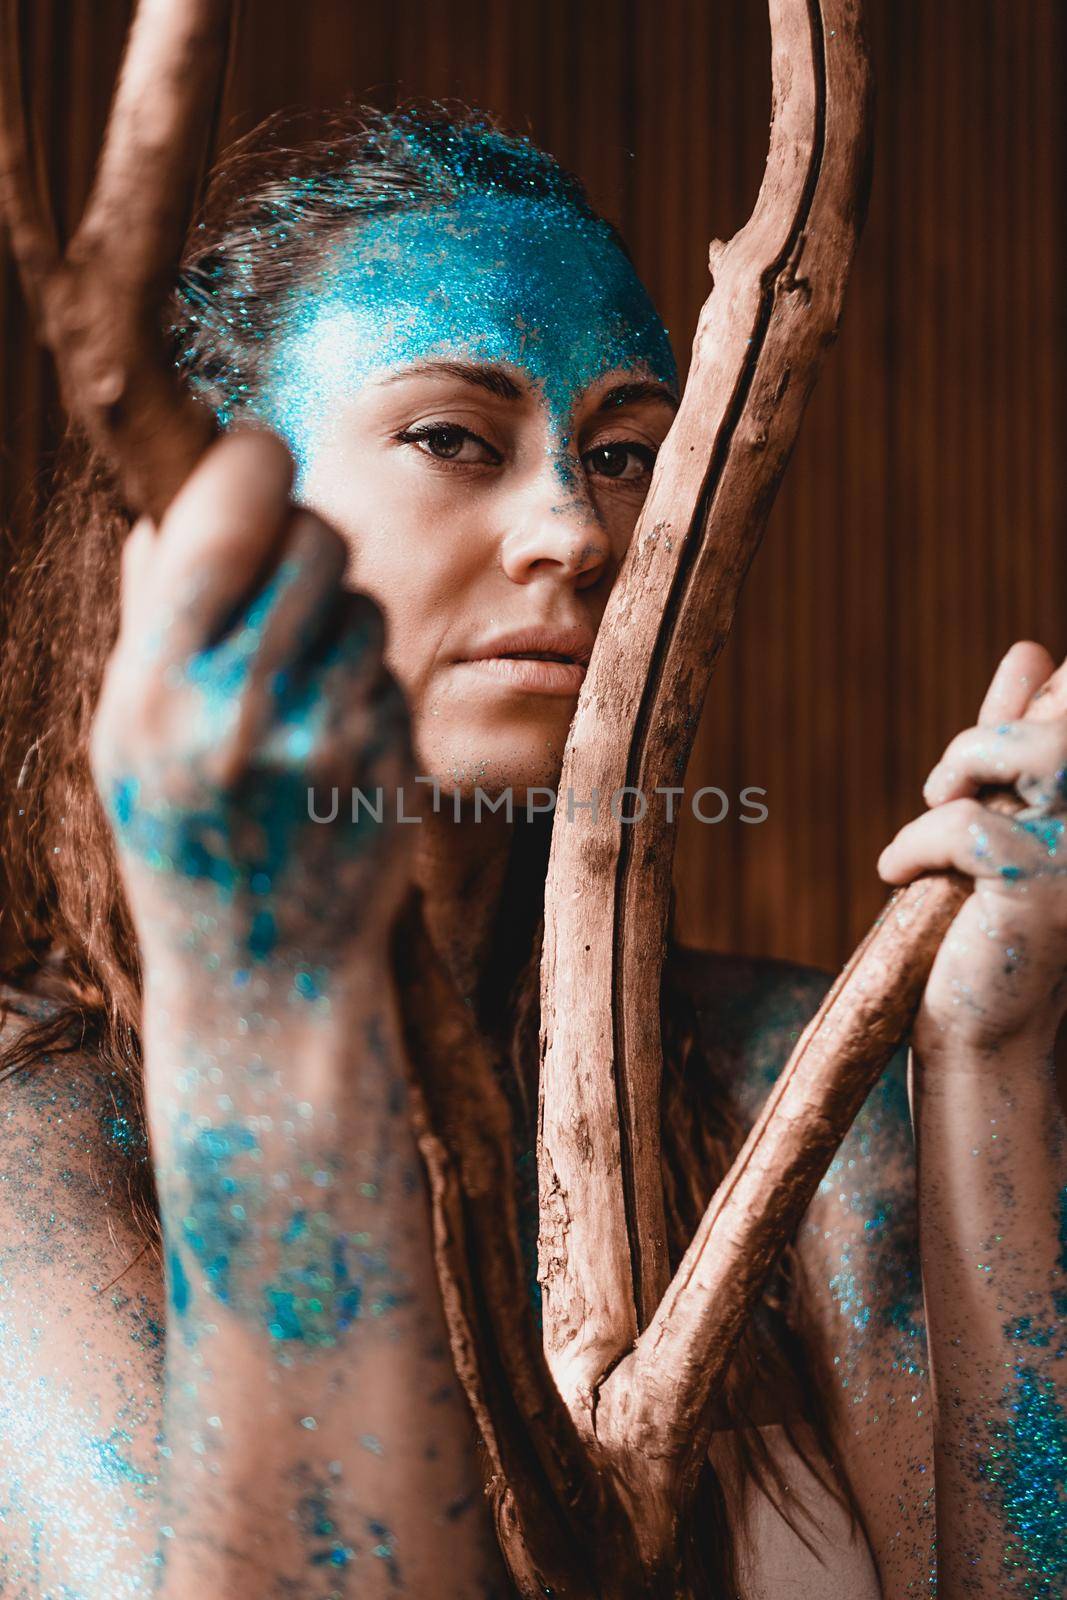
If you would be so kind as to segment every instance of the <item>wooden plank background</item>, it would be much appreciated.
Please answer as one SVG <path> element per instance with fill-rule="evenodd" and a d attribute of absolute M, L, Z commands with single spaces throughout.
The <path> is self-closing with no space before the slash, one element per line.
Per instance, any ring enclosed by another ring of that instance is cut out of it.
<path fill-rule="evenodd" d="M 735 797 L 725 822 L 682 829 L 678 878 L 678 930 L 687 941 L 838 966 L 884 899 L 872 866 L 883 843 L 921 806 L 920 782 L 952 733 L 972 721 L 994 663 L 1014 638 L 1031 636 L 1067 653 L 1067 564 L 1063 551 L 1064 473 L 1059 424 L 1066 339 L 1057 269 L 1064 234 L 1063 103 L 1067 6 L 1052 0 L 868 0 L 879 96 L 876 172 L 871 212 L 838 346 L 820 383 L 709 699 L 690 778 Z M 488 106 L 541 141 L 584 178 L 596 203 L 621 226 L 684 359 L 706 285 L 705 244 L 744 222 L 763 170 L 769 106 L 767 25 L 761 0 L 398 0 L 380 6 L 337 0 L 245 0 L 242 40 L 224 107 L 223 135 L 235 135 L 278 106 L 432 95 Z M 126 0 L 23 0 L 27 73 L 43 151 L 65 223 L 84 197 L 130 7 Z M 29 337 L 9 261 L 0 271 L 0 522 L 17 545 L 27 532 L 59 418 L 51 376 Z M 768 821 L 741 824 L 736 796 L 746 784 L 767 789 Z"/>

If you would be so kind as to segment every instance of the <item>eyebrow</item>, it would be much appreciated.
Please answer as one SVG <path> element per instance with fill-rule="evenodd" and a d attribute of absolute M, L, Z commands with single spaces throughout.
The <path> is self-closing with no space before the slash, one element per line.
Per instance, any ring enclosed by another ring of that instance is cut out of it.
<path fill-rule="evenodd" d="M 414 363 L 389 374 L 383 381 L 387 385 L 412 377 L 448 377 L 482 389 L 506 401 L 516 401 L 523 398 L 523 390 L 502 367 L 474 363 L 440 360 Z M 631 404 L 649 401 L 667 404 L 674 413 L 679 409 L 679 399 L 668 387 L 656 381 L 636 380 L 614 386 L 605 393 L 597 403 L 596 410 L 600 412 Z"/>
<path fill-rule="evenodd" d="M 384 381 L 387 385 L 412 377 L 439 376 L 452 378 L 485 390 L 502 399 L 513 401 L 522 399 L 522 392 L 519 386 L 502 368 L 472 363 L 450 361 L 433 361 L 407 365 L 392 373 Z"/>
<path fill-rule="evenodd" d="M 656 382 L 644 380 L 630 382 L 615 386 L 608 390 L 598 403 L 597 410 L 601 411 L 629 404 L 645 401 L 655 401 L 667 404 L 675 413 L 679 408 L 680 401 L 675 394 L 663 384 Z"/>

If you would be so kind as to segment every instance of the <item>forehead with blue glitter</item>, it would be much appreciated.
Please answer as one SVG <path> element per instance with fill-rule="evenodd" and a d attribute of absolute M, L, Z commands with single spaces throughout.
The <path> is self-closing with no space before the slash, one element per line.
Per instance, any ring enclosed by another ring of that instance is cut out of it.
<path fill-rule="evenodd" d="M 554 197 L 530 197 L 476 190 L 445 204 L 363 220 L 335 245 L 315 279 L 295 288 L 277 325 L 256 410 L 287 439 L 304 474 L 331 414 L 369 379 L 397 367 L 439 358 L 511 366 L 530 377 L 562 433 L 585 389 L 611 371 L 642 372 L 673 385 L 677 375 L 667 333 L 636 273 L 607 225 Z"/>

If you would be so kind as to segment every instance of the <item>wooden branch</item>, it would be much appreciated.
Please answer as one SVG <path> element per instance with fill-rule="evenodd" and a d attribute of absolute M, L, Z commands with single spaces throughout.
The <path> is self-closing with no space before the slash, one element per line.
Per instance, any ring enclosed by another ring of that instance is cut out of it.
<path fill-rule="evenodd" d="M 794 1234 L 837 1147 L 909 1027 L 939 944 L 971 887 L 962 876 L 931 874 L 893 895 L 804 1032 L 731 1170 L 721 1183 L 681 1265 L 636 1349 L 614 1370 L 600 1390 L 597 1417 L 598 1445 L 615 1461 L 635 1501 L 660 1508 L 650 1520 L 660 1526 L 689 1502 L 710 1441 L 712 1400 L 748 1316 L 787 1240 Z"/>
<path fill-rule="evenodd" d="M 15 0 L 6 0 L 0 95 L 0 196 L 27 297 L 57 363 L 65 406 L 116 470 L 130 506 L 158 519 L 212 437 L 212 420 L 178 381 L 160 325 L 194 199 L 204 131 L 212 126 L 227 45 L 230 10 L 228 0 L 140 0 L 127 48 L 94 185 L 83 220 L 61 259 L 41 198 L 34 188 L 20 93 Z"/>
<path fill-rule="evenodd" d="M 680 783 L 713 665 L 729 632 L 741 584 L 754 554 L 824 352 L 835 335 L 865 198 L 870 136 L 869 80 L 855 0 L 771 0 L 773 116 L 767 171 L 751 221 L 728 245 L 712 244 L 713 290 L 700 319 L 689 381 L 619 580 L 608 604 L 568 743 L 559 793 L 603 797 L 599 821 L 567 820 L 563 801 L 554 834 L 546 898 L 539 1168 L 546 1353 L 578 1426 L 590 1431 L 599 1384 L 654 1314 L 668 1282 L 659 1154 L 659 998 L 674 832 L 652 791 Z M 625 785 L 639 788 L 650 804 L 643 822 L 625 828 L 608 812 L 607 798 Z"/>
<path fill-rule="evenodd" d="M 912 1021 L 938 947 L 972 886 L 955 873 L 929 874 L 893 896 L 814 1017 L 711 1205 L 673 1281 L 659 1299 L 663 1253 L 657 1126 L 660 1056 L 658 999 L 670 878 L 670 835 L 650 813 L 631 833 L 607 821 L 583 831 L 565 817 L 555 829 L 547 924 L 553 928 L 544 971 L 543 1194 L 546 1285 L 557 1289 L 546 1345 L 553 1370 L 593 1456 L 606 1465 L 633 1520 L 650 1593 L 677 1583 L 680 1541 L 710 1439 L 712 1401 L 747 1317 L 855 1115 Z M 824 0 L 809 63 L 825 65 L 800 224 L 779 266 L 758 271 L 758 254 L 745 258 L 745 235 L 711 252 L 716 282 L 699 329 L 690 386 L 602 629 L 565 763 L 561 795 L 680 783 L 710 670 L 729 630 L 736 601 L 825 349 L 835 333 L 866 188 L 870 95 L 856 7 L 847 0 Z M 728 329 L 717 328 L 717 304 L 729 320 L 752 304 L 753 277 L 774 285 L 750 331 L 754 354 L 731 375 L 725 364 Z M 694 498 L 699 433 L 689 431 L 701 398 L 718 425 L 701 489 Z M 771 1 L 776 53 L 804 8 Z M 1067 691 L 1036 699 L 1028 716 L 1063 714 Z M 629 1248 L 600 1249 L 602 1235 L 622 1214 Z M 1019 796 L 990 790 L 980 796 L 994 810 L 1017 812 Z M 628 1354 L 627 1334 L 652 1306 L 649 1324 Z M 650 616 L 647 593 L 667 593 L 662 619 Z M 632 690 L 636 656 L 648 677 L 639 702 Z M 794 38 L 785 51 L 796 65 L 805 59 Z M 760 204 L 779 184 L 769 169 Z"/>
<path fill-rule="evenodd" d="M 778 1257 L 783 1241 L 793 1235 L 841 1139 L 911 1023 L 940 943 L 973 887 L 970 880 L 955 872 L 928 873 L 893 894 L 804 1031 L 738 1157 L 716 1193 L 668 1291 L 632 1355 L 617 1367 L 600 1390 L 596 1429 L 601 1449 L 624 1465 L 627 1492 L 641 1504 L 684 1505 L 693 1491 L 710 1439 L 710 1404 L 748 1312 Z M 1067 714 L 1066 682 L 1037 692 L 1023 719 L 1039 721 Z M 978 797 L 991 810 L 1011 817 L 1024 807 L 1015 790 L 989 786 Z"/>
<path fill-rule="evenodd" d="M 611 1480 L 593 1464 L 552 1381 L 530 1310 L 525 1267 L 520 1250 L 510 1108 L 495 1075 L 491 1059 L 426 930 L 417 896 L 413 896 L 394 934 L 394 955 L 418 1143 L 430 1179 L 436 1261 L 455 1367 L 471 1405 L 489 1464 L 488 1483 L 500 1543 L 519 1593 L 534 1600 L 548 1593 L 584 1600 L 603 1595 L 636 1600 L 645 1593 L 631 1527 Z"/>

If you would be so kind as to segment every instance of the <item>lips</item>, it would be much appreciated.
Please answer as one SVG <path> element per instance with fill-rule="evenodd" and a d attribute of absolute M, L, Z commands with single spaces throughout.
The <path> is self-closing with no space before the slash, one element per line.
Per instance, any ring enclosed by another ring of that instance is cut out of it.
<path fill-rule="evenodd" d="M 559 627 L 540 626 L 494 636 L 474 645 L 458 662 L 504 685 L 530 692 L 569 695 L 577 694 L 584 679 L 594 640 L 592 631 L 583 627 Z"/>

